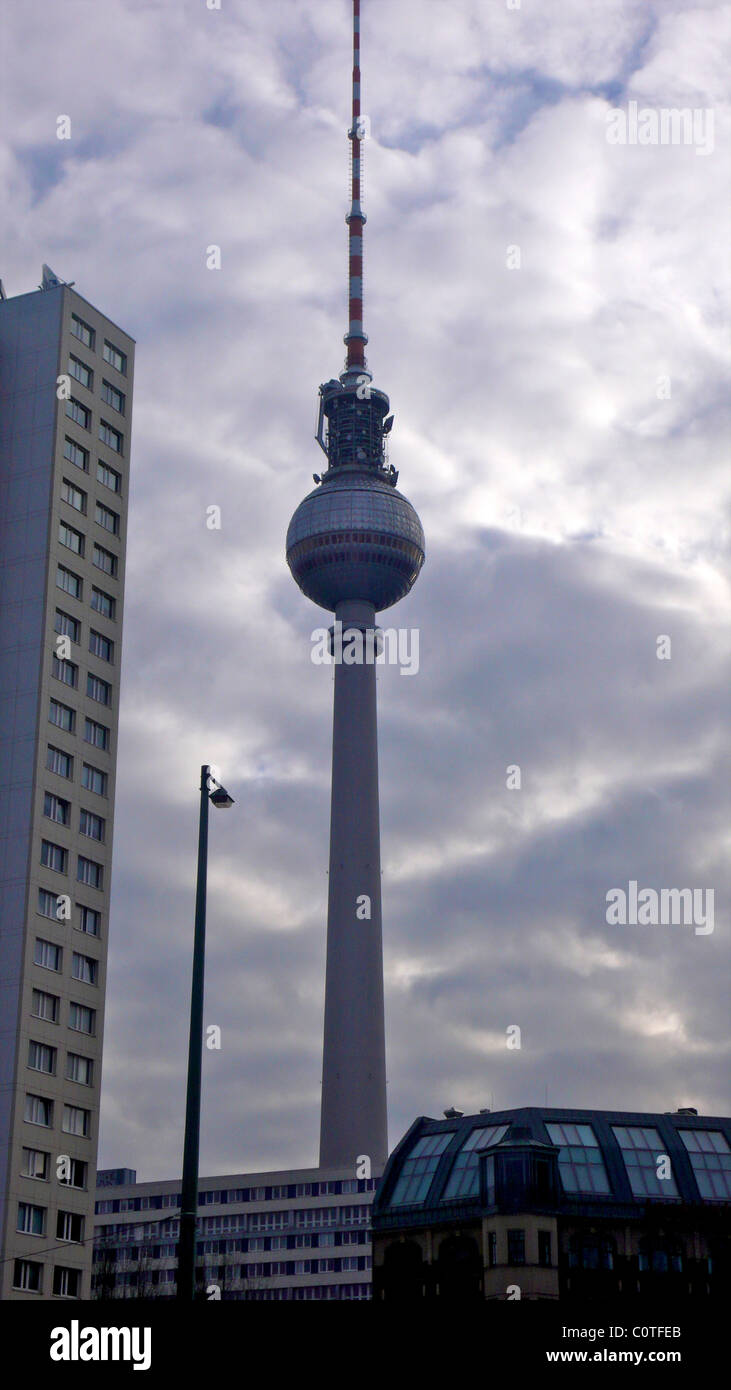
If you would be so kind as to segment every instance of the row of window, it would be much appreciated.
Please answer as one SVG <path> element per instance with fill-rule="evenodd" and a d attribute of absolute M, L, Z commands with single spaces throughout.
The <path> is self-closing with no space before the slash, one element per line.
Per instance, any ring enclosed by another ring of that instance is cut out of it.
<path fill-rule="evenodd" d="M 359 1207 L 347 1207 L 327 1209 L 295 1209 L 282 1213 L 233 1213 L 199 1218 L 198 1227 L 202 1236 L 287 1229 L 294 1227 L 317 1228 L 321 1226 L 350 1225 L 367 1225 L 370 1220 L 370 1205 L 363 1204 Z M 119 1240 L 146 1239 L 152 1237 L 178 1237 L 179 1221 L 176 1216 L 166 1220 L 141 1223 L 112 1223 L 100 1228 L 105 1238 L 113 1237 Z M 262 1224 L 260 1217 L 271 1217 L 270 1221 Z"/>
<path fill-rule="evenodd" d="M 27 1123 L 47 1128 L 53 1128 L 55 1103 L 52 1099 L 26 1092 L 24 1118 Z M 91 1133 L 91 1110 L 63 1102 L 63 1107 L 61 1128 L 63 1132 L 78 1137 L 89 1138 Z"/>
<path fill-rule="evenodd" d="M 86 696 L 105 706 L 110 706 L 112 702 L 112 684 L 88 671 L 86 685 Z M 52 676 L 69 687 L 74 689 L 78 688 L 79 667 L 74 663 L 64 659 L 60 659 L 54 654 L 52 658 Z M 113 644 L 107 643 L 110 649 Z"/>
<path fill-rule="evenodd" d="M 66 636 L 76 645 L 80 643 L 81 629 L 81 622 L 61 608 L 55 608 L 54 629 L 56 633 Z M 89 652 L 93 655 L 111 663 L 114 658 L 114 642 L 103 634 L 92 628 L 89 632 Z M 99 590 L 94 591 L 102 597 L 111 598 Z"/>
<path fill-rule="evenodd" d="M 46 1225 L 48 1208 L 28 1202 L 19 1202 L 16 1229 L 19 1233 L 44 1237 L 47 1233 Z M 84 1217 L 77 1213 L 59 1209 L 57 1213 L 56 1230 L 56 1239 L 74 1243 L 83 1242 Z"/>
<path fill-rule="evenodd" d="M 44 1023 L 58 1023 L 61 1009 L 61 1000 L 58 994 L 50 994 L 46 989 L 34 989 L 31 998 L 31 1012 L 34 1018 L 42 1018 Z M 85 1004 L 69 1003 L 69 1027 L 77 1033 L 86 1033 L 93 1038 L 96 1032 L 96 1010 L 88 1008 Z"/>
<path fill-rule="evenodd" d="M 92 411 L 74 396 L 70 396 L 65 403 L 65 415 L 76 424 L 87 431 L 91 431 Z M 101 417 L 98 428 L 98 437 L 101 443 L 121 455 L 124 447 L 124 437 L 121 431 L 117 430 L 111 423 Z"/>
<path fill-rule="evenodd" d="M 74 312 L 71 316 L 70 329 L 71 333 L 91 351 L 95 351 L 96 332 L 92 327 L 77 315 Z M 126 375 L 127 367 L 127 356 L 105 337 L 103 342 L 102 353 L 104 361 L 110 364 L 122 375 Z"/>
<path fill-rule="evenodd" d="M 611 1188 L 599 1142 L 591 1125 L 562 1122 L 545 1122 L 550 1141 L 559 1148 L 558 1167 L 564 1192 L 611 1195 Z M 675 1179 L 658 1161 L 664 1154 L 658 1130 L 654 1127 L 612 1126 L 612 1131 L 621 1151 L 633 1195 L 677 1198 L 679 1194 Z M 722 1132 L 680 1130 L 679 1134 L 687 1150 L 702 1197 L 708 1200 L 728 1200 L 731 1196 L 731 1148 Z M 453 1130 L 419 1137 L 404 1161 L 390 1200 L 392 1206 L 420 1203 L 426 1198 L 443 1154 L 454 1138 Z M 441 1200 L 477 1195 L 479 1188 L 479 1155 L 486 1149 L 500 1142 L 507 1126 L 483 1126 L 470 1131 L 453 1161 Z"/>
<path fill-rule="evenodd" d="M 63 948 L 55 943 L 41 937 L 36 937 L 34 947 L 34 964 L 57 973 L 61 973 L 63 961 Z M 71 972 L 72 978 L 87 984 L 97 985 L 99 960 L 76 951 L 72 951 L 72 965 Z"/>
<path fill-rule="evenodd" d="M 88 494 L 69 479 L 63 477 L 61 487 L 61 499 L 82 515 L 87 516 Z M 94 511 L 94 521 L 116 537 L 120 534 L 120 515 L 100 501 L 96 501 Z"/>
<path fill-rule="evenodd" d="M 199 1206 L 287 1200 L 295 1198 L 329 1195 L 345 1195 L 374 1191 L 378 1180 L 371 1179 L 348 1179 L 234 1189 L 206 1189 L 199 1192 L 198 1199 Z M 97 1203 L 96 1213 L 105 1214 L 153 1209 L 179 1208 L 182 1194 L 173 1192 L 124 1198 L 105 1199 Z M 370 1206 L 363 1204 L 363 1210 L 368 1211 Z"/>
<path fill-rule="evenodd" d="M 71 825 L 71 801 L 65 801 L 62 796 L 56 796 L 54 792 L 46 792 L 43 799 L 43 814 L 58 825 Z M 90 840 L 97 840 L 103 845 L 106 832 L 106 822 L 103 816 L 98 816 L 95 811 L 86 811 L 83 807 L 79 812 L 79 834 L 88 835 Z"/>
<path fill-rule="evenodd" d="M 69 549 L 80 558 L 84 558 L 85 550 L 85 535 L 61 519 L 59 523 L 58 539 L 59 543 Z M 95 509 L 95 520 L 113 535 L 119 535 L 120 515 L 97 501 Z M 98 568 L 103 569 L 107 572 L 116 574 L 116 564 L 113 569 L 108 566 L 107 552 L 95 544 L 93 562 Z"/>
<path fill-rule="evenodd" d="M 65 826 L 70 826 L 71 803 L 51 792 L 44 792 L 44 815 L 56 823 Z M 80 812 L 80 833 L 101 842 L 105 841 L 106 823 L 104 819 L 95 813 L 82 808 Z M 106 774 L 88 764 L 84 764 L 85 771 L 83 775 L 87 778 L 90 790 L 98 790 L 106 785 Z"/>
<path fill-rule="evenodd" d="M 94 382 L 94 370 L 73 354 L 70 354 L 68 362 L 68 374 L 87 389 L 93 392 Z M 126 395 L 105 378 L 102 378 L 101 389 L 101 399 L 121 415 L 125 415 Z"/>
<path fill-rule="evenodd" d="M 59 922 L 68 920 L 68 915 L 70 911 L 70 902 L 67 895 L 55 895 L 44 889 L 39 889 L 37 909 L 39 914 L 51 920 Z M 77 915 L 75 925 L 76 929 L 98 939 L 101 935 L 101 915 L 100 910 L 77 903 L 76 908 Z"/>
<path fill-rule="evenodd" d="M 18 1259 L 14 1260 L 13 1289 L 26 1292 L 43 1293 L 43 1265 L 37 1261 Z M 52 1291 L 54 1296 L 74 1298 L 80 1297 L 81 1285 L 81 1270 L 55 1265 L 53 1272 Z"/>
<path fill-rule="evenodd" d="M 51 1165 L 51 1153 L 47 1151 L 28 1147 L 24 1147 L 22 1151 L 23 1161 L 21 1176 L 40 1181 L 49 1181 Z M 86 1190 L 88 1169 L 88 1163 L 83 1160 L 66 1156 L 68 1160 L 67 1176 L 59 1180 L 62 1185 L 80 1190 Z"/>
<path fill-rule="evenodd" d="M 312 1233 L 288 1235 L 259 1236 L 229 1240 L 207 1240 L 198 1242 L 198 1251 L 202 1254 L 238 1252 L 246 1253 L 282 1250 L 334 1248 L 340 1246 L 368 1244 L 370 1234 L 364 1230 L 348 1230 L 339 1232 L 327 1231 L 319 1233 Z"/>
<path fill-rule="evenodd" d="M 61 590 L 79 601 L 83 600 L 83 578 L 63 565 L 57 564 L 56 585 Z M 91 607 L 105 616 L 114 618 L 116 605 L 111 596 L 92 585 Z M 112 578 L 117 576 L 116 557 L 105 551 L 100 547 L 94 546 L 94 563 Z"/>
<path fill-rule="evenodd" d="M 60 1014 L 60 997 L 40 988 L 33 988 L 31 1008 L 33 1017 L 55 1024 L 59 1024 Z M 70 1000 L 69 1005 L 68 1027 L 72 1030 L 93 1037 L 96 1033 L 96 1010 Z"/>
<path fill-rule="evenodd" d="M 90 717 L 85 717 L 84 726 L 84 741 L 104 752 L 109 752 L 111 733 L 110 728 Z M 73 756 L 52 745 L 47 746 L 46 769 L 68 779 L 73 779 Z M 49 721 L 66 732 L 74 734 L 76 725 L 76 711 L 51 697 L 49 709 Z M 83 786 L 83 768 L 89 767 L 92 772 L 100 771 L 89 764 L 82 764 L 82 778 Z M 89 784 L 88 790 L 98 790 L 98 786 Z M 106 780 L 104 780 L 104 791 L 99 793 L 106 796 Z"/>
<path fill-rule="evenodd" d="M 63 453 L 65 459 L 83 472 L 88 474 L 90 470 L 90 451 L 69 436 L 65 436 Z M 96 473 L 97 481 L 114 493 L 120 494 L 122 487 L 122 474 L 115 469 L 101 458 L 97 458 Z M 77 486 L 64 478 L 64 483 L 71 487 Z M 86 511 L 86 504 L 82 507 L 76 506 L 76 509 Z M 67 497 L 63 498 L 72 505 L 77 505 Z M 86 493 L 81 494 L 86 500 Z"/>
<path fill-rule="evenodd" d="M 28 1068 L 48 1075 L 57 1075 L 57 1048 L 34 1040 L 29 1040 Z M 65 1079 L 83 1085 L 91 1086 L 93 1082 L 93 1059 L 68 1051 L 66 1059 Z"/>
<path fill-rule="evenodd" d="M 351 1272 L 371 1269 L 372 1261 L 370 1256 L 351 1256 L 339 1258 L 308 1259 L 292 1261 L 254 1262 L 240 1265 L 238 1272 L 241 1278 L 272 1277 L 313 1274 L 328 1272 Z M 229 1276 L 236 1273 L 224 1266 Z"/>
<path fill-rule="evenodd" d="M 104 880 L 104 866 L 100 863 L 78 854 L 77 863 L 76 881 L 103 892 Z M 41 843 L 41 864 L 48 869 L 65 875 L 68 871 L 68 864 L 69 852 L 66 848 L 55 843 L 44 839 Z"/>
<path fill-rule="evenodd" d="M 507 1241 L 506 1262 L 508 1266 L 522 1265 L 526 1263 L 526 1237 L 524 1229 L 510 1228 L 506 1231 Z M 538 1239 L 538 1265 L 548 1268 L 552 1266 L 552 1242 L 551 1231 L 539 1229 L 537 1233 Z M 497 1264 L 497 1232 L 493 1230 L 488 1232 L 488 1265 L 494 1268 Z"/>

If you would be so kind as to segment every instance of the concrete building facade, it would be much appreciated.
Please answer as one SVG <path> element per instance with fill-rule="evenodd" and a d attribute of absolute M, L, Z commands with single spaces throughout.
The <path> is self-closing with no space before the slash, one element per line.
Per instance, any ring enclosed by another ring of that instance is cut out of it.
<path fill-rule="evenodd" d="M 111 872 L 134 355 L 134 340 L 45 267 L 40 290 L 0 301 L 0 1053 L 0 1296 L 4 1299 L 89 1297 Z"/>
<path fill-rule="evenodd" d="M 310 1168 L 200 1178 L 195 1280 L 200 1298 L 240 1301 L 346 1301 L 371 1298 L 371 1203 L 379 1175 L 375 1169 L 369 1178 L 355 1178 L 352 1170 Z M 176 1294 L 177 1252 L 181 1191 L 180 1180 L 137 1183 L 133 1169 L 101 1170 L 98 1176 L 92 1296 L 102 1299 L 172 1298 Z"/>

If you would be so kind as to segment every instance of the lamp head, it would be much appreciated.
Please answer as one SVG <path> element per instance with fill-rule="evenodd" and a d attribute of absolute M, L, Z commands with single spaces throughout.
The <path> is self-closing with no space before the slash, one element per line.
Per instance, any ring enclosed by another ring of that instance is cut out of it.
<path fill-rule="evenodd" d="M 234 800 L 222 786 L 218 786 L 215 790 L 210 793 L 210 800 L 213 805 L 220 809 L 227 809 L 234 805 Z"/>

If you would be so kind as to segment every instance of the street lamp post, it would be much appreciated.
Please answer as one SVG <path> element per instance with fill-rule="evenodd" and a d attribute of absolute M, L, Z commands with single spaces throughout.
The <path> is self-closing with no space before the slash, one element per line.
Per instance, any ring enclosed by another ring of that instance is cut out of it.
<path fill-rule="evenodd" d="M 204 764 L 201 768 L 198 857 L 192 980 L 183 1170 L 177 1277 L 177 1300 L 190 1301 L 195 1297 L 196 1228 L 198 1197 L 203 1011 L 204 983 L 208 830 L 208 799 L 217 807 L 224 809 L 233 805 L 233 799 L 211 774 L 210 766 Z M 216 782 L 215 789 L 211 789 L 211 782 Z"/>

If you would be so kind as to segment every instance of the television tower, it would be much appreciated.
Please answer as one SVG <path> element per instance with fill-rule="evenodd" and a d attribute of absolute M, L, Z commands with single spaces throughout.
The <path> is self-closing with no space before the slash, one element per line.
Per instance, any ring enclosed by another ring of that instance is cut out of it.
<path fill-rule="evenodd" d="M 317 437 L 328 465 L 293 515 L 287 532 L 286 559 L 295 581 L 306 596 L 335 615 L 330 648 L 335 660 L 333 746 L 326 983 L 319 1165 L 325 1168 L 354 1167 L 359 1156 L 368 1156 L 373 1165 L 382 1165 L 388 1155 L 382 938 L 378 766 L 375 656 L 379 647 L 375 612 L 391 607 L 409 592 L 425 562 L 424 535 L 416 510 L 396 488 L 398 474 L 386 461 L 385 440 L 393 422 L 386 393 L 373 387 L 366 362 L 363 323 L 363 230 L 366 218 L 361 206 L 363 142 L 368 132 L 360 104 L 360 0 L 353 0 L 352 124 L 348 134 L 352 150 L 351 201 L 346 220 L 349 231 L 349 320 L 345 369 L 338 378 L 321 385 Z"/>

